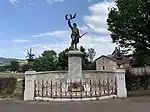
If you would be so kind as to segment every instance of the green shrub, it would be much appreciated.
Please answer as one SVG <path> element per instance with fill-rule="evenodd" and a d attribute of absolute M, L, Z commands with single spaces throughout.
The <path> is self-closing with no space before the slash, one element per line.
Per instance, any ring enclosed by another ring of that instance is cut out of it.
<path fill-rule="evenodd" d="M 25 76 L 22 81 L 22 96 L 24 96 L 25 84 Z"/>
<path fill-rule="evenodd" d="M 150 75 L 142 75 L 144 76 L 140 76 L 140 86 L 145 90 L 147 90 L 150 85 Z"/>
<path fill-rule="evenodd" d="M 3 78 L 0 78 L 0 93 L 3 94 L 13 94 L 13 93 L 15 90 L 16 89 L 17 79 L 12 77 L 7 77 Z"/>
<path fill-rule="evenodd" d="M 146 90 L 150 87 L 150 75 L 149 74 L 145 74 L 145 73 L 141 75 L 135 75 L 127 71 L 126 74 L 126 87 L 128 91 L 134 91 L 143 89 Z"/>

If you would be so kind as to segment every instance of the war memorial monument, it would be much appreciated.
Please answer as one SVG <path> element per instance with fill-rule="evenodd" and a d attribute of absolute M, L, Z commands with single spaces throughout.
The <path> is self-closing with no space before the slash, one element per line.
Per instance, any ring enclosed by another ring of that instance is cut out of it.
<path fill-rule="evenodd" d="M 82 56 L 84 56 L 82 52 L 78 49 L 78 44 L 80 40 L 80 38 L 84 36 L 86 33 L 82 35 L 80 35 L 79 30 L 76 23 L 71 24 L 71 20 L 75 19 L 77 15 L 78 14 L 70 15 L 72 14 L 70 14 L 64 15 L 68 25 L 71 30 L 71 40 L 70 51 L 67 53 L 68 57 L 68 71 L 52 71 L 38 72 L 31 70 L 25 72 L 25 86 L 24 97 L 24 101 L 34 100 L 53 101 L 74 101 L 89 100 L 108 99 L 116 97 L 127 97 L 127 92 L 125 82 L 125 70 L 119 68 L 115 70 L 111 71 L 107 71 L 87 70 L 82 70 Z"/>

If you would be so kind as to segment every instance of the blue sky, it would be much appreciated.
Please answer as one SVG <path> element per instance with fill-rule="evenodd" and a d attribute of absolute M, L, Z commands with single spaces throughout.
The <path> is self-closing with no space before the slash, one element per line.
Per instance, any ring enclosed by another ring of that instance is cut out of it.
<path fill-rule="evenodd" d="M 111 0 L 104 0 L 106 1 L 100 0 L 0 0 L 0 42 L 1 40 L 0 49 L 0 57 L 25 58 L 26 54 L 26 50 L 32 47 L 34 52 L 36 56 L 40 55 L 43 50 L 48 50 L 52 49 L 58 52 L 63 50 L 70 45 L 70 30 L 67 25 L 65 18 L 64 19 L 65 14 L 69 13 L 73 14 L 77 12 L 77 18 L 72 22 L 77 22 L 79 28 L 81 33 L 88 32 L 88 34 L 82 38 L 81 38 L 79 46 L 82 45 L 87 49 L 91 47 L 95 49 L 97 53 L 97 57 L 103 54 L 108 54 L 112 52 L 114 48 L 114 44 L 111 43 L 111 39 L 107 30 L 107 25 L 106 21 L 108 13 L 108 7 L 115 6 L 114 2 Z"/>

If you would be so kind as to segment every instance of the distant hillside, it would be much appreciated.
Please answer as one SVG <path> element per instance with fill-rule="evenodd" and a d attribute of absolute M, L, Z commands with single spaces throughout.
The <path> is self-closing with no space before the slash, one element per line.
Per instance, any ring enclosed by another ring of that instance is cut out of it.
<path fill-rule="evenodd" d="M 11 61 L 16 60 L 17 60 L 19 59 L 7 58 L 0 57 L 0 66 L 7 65 L 9 65 Z"/>

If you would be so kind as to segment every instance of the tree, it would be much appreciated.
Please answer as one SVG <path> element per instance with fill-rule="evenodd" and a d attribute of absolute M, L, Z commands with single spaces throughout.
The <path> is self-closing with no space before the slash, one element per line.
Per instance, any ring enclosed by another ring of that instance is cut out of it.
<path fill-rule="evenodd" d="M 89 67 L 90 63 L 88 59 L 88 53 L 86 53 L 86 49 L 82 46 L 80 48 L 80 51 L 84 53 L 83 57 L 82 58 L 82 69 L 85 70 L 91 70 L 90 65 Z"/>
<path fill-rule="evenodd" d="M 109 26 L 108 30 L 111 31 L 111 37 L 113 41 L 113 43 L 116 43 L 120 45 L 121 47 L 126 48 L 127 52 L 128 51 L 134 48 L 135 53 L 136 52 L 143 51 L 148 51 L 148 53 L 145 52 L 147 56 L 145 57 L 149 57 L 150 55 L 150 54 L 148 54 L 150 51 L 150 6 L 150 0 L 116 0 L 117 8 L 111 8 L 110 12 L 109 13 L 107 21 Z"/>
<path fill-rule="evenodd" d="M 61 66 L 62 70 L 67 70 L 68 68 L 68 57 L 66 53 L 70 51 L 69 50 L 68 48 L 58 54 L 58 61 L 57 66 Z"/>
<path fill-rule="evenodd" d="M 20 65 L 19 65 L 18 61 L 13 60 L 15 61 L 11 61 L 11 63 L 10 67 L 11 71 L 15 72 L 19 70 Z"/>
<path fill-rule="evenodd" d="M 5 66 L 0 66 L 0 72 L 9 71 L 10 71 L 10 65 L 3 65 Z"/>
<path fill-rule="evenodd" d="M 144 67 L 142 66 L 147 67 L 145 66 L 150 65 L 150 56 L 146 55 L 149 54 L 150 54 L 150 52 L 148 51 L 140 50 L 135 51 L 137 52 L 133 52 L 133 55 L 134 59 L 133 57 L 132 67 Z"/>
<path fill-rule="evenodd" d="M 40 71 L 44 71 L 46 69 L 42 67 L 44 67 L 43 63 L 44 64 L 42 61 L 42 57 L 39 57 L 34 60 L 33 69 L 38 72 Z"/>
<path fill-rule="evenodd" d="M 55 51 L 51 50 L 46 50 L 48 51 L 44 51 L 42 55 L 42 61 L 43 61 L 45 66 L 43 66 L 47 69 L 45 70 L 55 70 L 56 69 L 57 61 L 57 53 Z"/>
<path fill-rule="evenodd" d="M 41 57 L 35 59 L 34 68 L 34 70 L 39 71 L 54 71 L 56 69 L 57 65 L 57 53 L 55 51 L 51 50 L 47 50 L 43 52 Z"/>
<path fill-rule="evenodd" d="M 89 48 L 88 51 L 88 56 L 90 60 L 90 62 L 93 62 L 93 60 L 96 54 L 95 50 L 93 48 Z"/>
<path fill-rule="evenodd" d="M 23 73 L 29 70 L 29 68 L 28 64 L 23 64 L 25 65 L 20 66 L 20 70 L 21 68 L 20 72 L 24 72 Z"/>
<path fill-rule="evenodd" d="M 48 71 L 63 70 L 67 70 L 68 68 L 68 57 L 66 53 L 69 52 L 70 49 L 66 48 L 68 49 L 66 49 L 58 54 L 58 57 L 57 54 L 55 51 L 51 50 L 44 51 L 41 56 L 35 59 L 34 60 L 33 69 L 37 71 L 37 72 L 40 71 Z M 83 70 L 94 70 L 95 68 L 95 63 L 93 62 L 91 62 L 88 60 L 89 56 L 88 58 L 88 53 L 86 53 L 85 47 L 84 49 L 81 45 L 80 51 L 84 53 L 83 57 L 82 58 L 82 66 Z"/>
<path fill-rule="evenodd" d="M 35 56 L 32 52 L 32 51 L 31 47 L 29 51 L 27 51 L 27 56 L 26 56 L 28 59 L 27 58 L 28 62 L 28 68 L 31 69 L 32 69 L 33 65 L 34 58 Z"/>
<path fill-rule="evenodd" d="M 67 70 L 68 68 L 68 57 L 66 53 L 69 52 L 70 49 L 66 48 L 68 49 L 66 49 L 58 54 L 58 57 L 57 70 Z M 95 63 L 91 62 L 90 63 L 88 59 L 89 57 L 88 53 L 86 53 L 86 49 L 82 46 L 80 48 L 80 51 L 84 53 L 83 57 L 82 58 L 82 66 L 83 70 L 91 70 L 95 69 Z"/>

